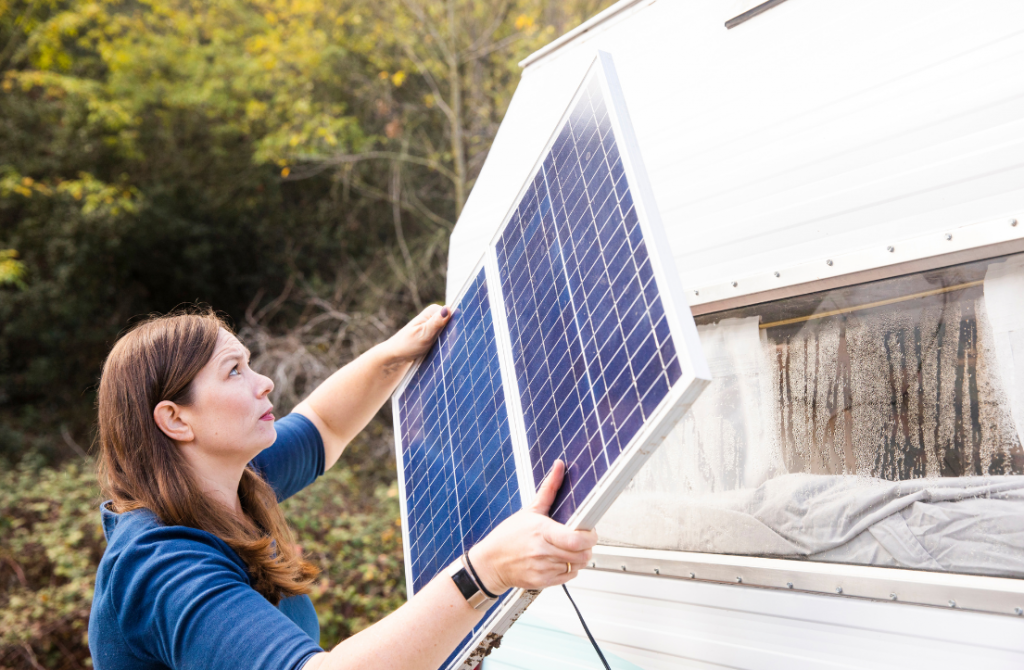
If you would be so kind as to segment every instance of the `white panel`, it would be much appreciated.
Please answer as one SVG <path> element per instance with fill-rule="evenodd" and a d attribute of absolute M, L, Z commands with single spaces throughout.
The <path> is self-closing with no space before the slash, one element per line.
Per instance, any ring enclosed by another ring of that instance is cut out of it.
<path fill-rule="evenodd" d="M 454 294 L 500 223 L 552 131 L 579 78 L 598 49 L 611 52 L 683 283 L 689 287 L 710 286 L 891 244 L 966 226 L 1020 215 L 1024 203 L 1024 3 L 1019 0 L 857 0 L 790 0 L 728 31 L 738 0 L 624 0 L 621 10 L 529 64 L 450 242 L 448 296 Z M 586 571 L 570 586 L 594 632 L 609 651 L 647 670 L 666 668 L 1024 668 L 1024 621 L 1012 617 L 709 583 Z M 584 635 L 563 594 L 554 589 L 544 592 L 528 613 L 576 635 Z M 549 656 L 529 665 L 534 670 L 573 667 Z M 501 668 L 502 648 L 484 665 Z"/>
<path fill-rule="evenodd" d="M 569 587 L 589 626 L 603 648 L 645 669 L 726 667 L 749 669 L 860 668 L 904 670 L 911 668 L 945 669 L 980 668 L 995 670 L 1024 667 L 1024 624 L 1018 618 L 898 604 L 860 601 L 839 596 L 833 597 L 651 577 L 643 577 L 585 570 Z M 584 633 L 560 588 L 543 592 L 528 612 L 533 619 L 582 637 Z M 514 638 L 493 654 L 494 667 L 499 669 L 503 654 L 516 654 Z M 554 653 L 530 667 L 536 670 L 563 668 Z M 573 659 L 586 660 L 579 648 L 575 646 Z"/>
<path fill-rule="evenodd" d="M 790 0 L 730 31 L 723 27 L 737 3 L 714 0 L 633 3 L 528 66 L 450 243 L 449 293 L 459 285 L 512 201 L 573 90 L 565 82 L 577 81 L 597 49 L 608 50 L 615 59 L 637 135 L 684 284 L 695 287 L 717 284 L 818 258 L 1009 215 L 1024 207 L 1024 65 L 1024 3 L 1013 0 L 858 1 Z"/>

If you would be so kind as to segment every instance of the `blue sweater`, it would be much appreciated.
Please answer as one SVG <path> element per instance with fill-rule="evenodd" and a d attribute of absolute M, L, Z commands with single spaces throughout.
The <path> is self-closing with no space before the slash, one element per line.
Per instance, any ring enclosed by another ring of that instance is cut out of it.
<path fill-rule="evenodd" d="M 276 608 L 252 588 L 245 563 L 226 543 L 208 532 L 180 526 L 164 526 L 147 508 L 117 515 L 102 504 L 102 522 L 108 544 L 98 569 L 88 632 L 89 647 L 96 670 L 186 669 L 213 668 L 220 670 L 298 670 L 313 655 L 320 652 L 318 620 L 310 598 L 306 595 L 285 599 Z M 324 472 L 325 458 L 321 436 L 308 418 L 293 413 L 276 422 L 277 440 L 250 463 L 272 486 L 280 502 L 304 488 Z"/>

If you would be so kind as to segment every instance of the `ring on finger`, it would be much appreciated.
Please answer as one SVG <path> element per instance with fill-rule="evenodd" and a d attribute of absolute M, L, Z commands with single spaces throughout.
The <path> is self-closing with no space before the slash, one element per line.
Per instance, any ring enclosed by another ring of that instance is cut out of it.
<path fill-rule="evenodd" d="M 566 564 L 566 574 L 570 573 L 571 571 L 571 564 L 572 563 L 568 562 Z"/>

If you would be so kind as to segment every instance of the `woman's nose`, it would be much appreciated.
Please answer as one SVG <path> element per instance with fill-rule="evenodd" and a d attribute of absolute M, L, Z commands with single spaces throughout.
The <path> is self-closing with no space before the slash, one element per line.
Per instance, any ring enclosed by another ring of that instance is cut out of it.
<path fill-rule="evenodd" d="M 259 387 L 260 391 L 258 395 L 262 398 L 274 390 L 274 383 L 272 379 L 263 375 L 258 375 L 260 385 Z"/>

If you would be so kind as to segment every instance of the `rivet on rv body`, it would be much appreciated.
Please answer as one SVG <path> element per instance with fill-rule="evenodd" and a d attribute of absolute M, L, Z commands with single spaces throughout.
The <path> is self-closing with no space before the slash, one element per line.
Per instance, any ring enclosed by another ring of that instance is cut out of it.
<path fill-rule="evenodd" d="M 655 574 L 660 574 L 660 569 L 658 568 L 654 568 L 653 570 Z"/>
<path fill-rule="evenodd" d="M 694 579 L 695 577 L 695 573 L 693 572 L 689 572 L 689 578 Z"/>
<path fill-rule="evenodd" d="M 793 589 L 794 587 L 794 586 L 792 582 L 788 582 L 787 581 L 786 586 L 789 589 Z"/>
<path fill-rule="evenodd" d="M 693 291 L 694 295 L 700 296 L 699 295 L 699 290 L 695 290 Z"/>
<path fill-rule="evenodd" d="M 732 283 L 732 287 L 734 287 L 734 288 L 738 286 L 738 282 L 734 281 Z"/>
<path fill-rule="evenodd" d="M 843 591 L 842 587 L 836 587 L 835 592 L 838 594 L 842 594 L 843 592 Z"/>
<path fill-rule="evenodd" d="M 954 600 L 949 600 L 948 602 L 950 607 L 953 608 L 957 607 L 956 606 L 956 601 Z"/>
<path fill-rule="evenodd" d="M 895 250 L 894 246 L 891 246 L 891 245 L 887 247 L 887 251 L 891 253 L 893 253 Z"/>
<path fill-rule="evenodd" d="M 1010 221 L 1009 222 L 1011 227 L 1015 227 L 1019 224 L 1018 223 L 1017 219 L 1010 219 Z"/>
<path fill-rule="evenodd" d="M 743 583 L 743 579 L 741 576 L 737 576 L 736 578 L 736 582 L 739 583 Z"/>
<path fill-rule="evenodd" d="M 1014 610 L 1015 614 L 1019 616 L 1024 615 L 1024 608 L 1018 607 L 1017 606 Z"/>
<path fill-rule="evenodd" d="M 831 259 L 829 259 L 825 261 L 828 266 L 832 266 L 833 265 L 833 261 Z"/>
<path fill-rule="evenodd" d="M 621 565 L 620 568 L 621 566 L 622 571 L 626 571 L 627 569 L 625 565 Z"/>
<path fill-rule="evenodd" d="M 596 568 L 596 562 L 591 562 L 591 568 Z"/>
<path fill-rule="evenodd" d="M 952 240 L 952 234 L 948 233 L 945 235 L 945 239 L 948 241 Z"/>
<path fill-rule="evenodd" d="M 897 594 L 893 592 L 894 593 L 890 593 L 889 596 L 890 600 L 896 601 L 898 598 L 897 599 Z"/>
<path fill-rule="evenodd" d="M 776 278 L 780 277 L 780 272 L 776 271 L 775 270 L 774 275 Z"/>

